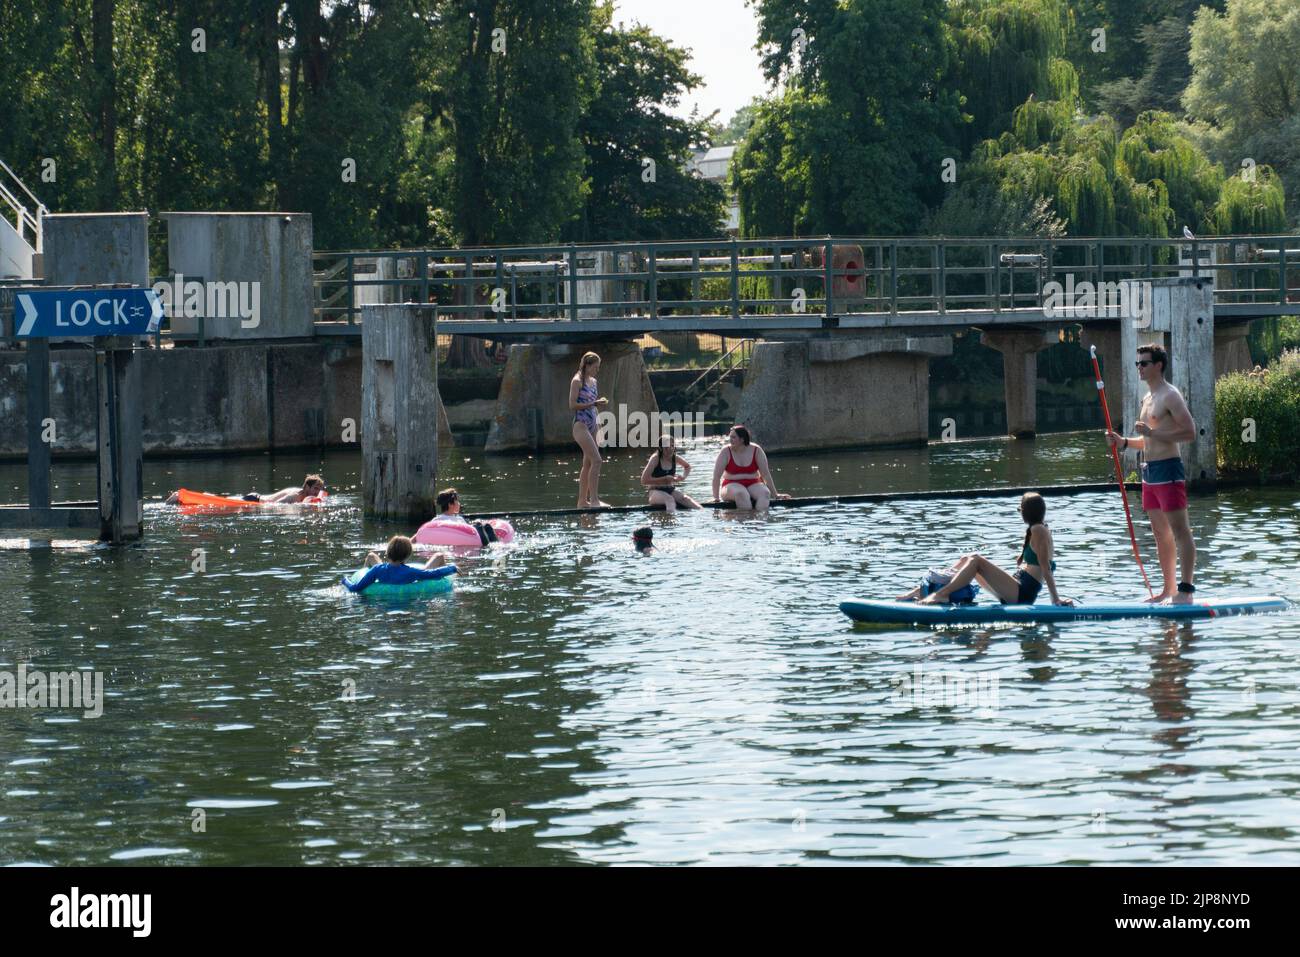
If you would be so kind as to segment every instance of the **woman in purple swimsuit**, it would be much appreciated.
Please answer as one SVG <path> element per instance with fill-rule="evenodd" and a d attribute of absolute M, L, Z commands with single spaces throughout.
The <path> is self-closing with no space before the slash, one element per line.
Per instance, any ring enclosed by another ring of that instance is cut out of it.
<path fill-rule="evenodd" d="M 577 508 L 603 507 L 607 504 L 599 501 L 598 488 L 602 460 L 597 442 L 597 409 L 608 405 L 608 399 L 599 397 L 595 376 L 599 369 L 601 359 L 595 352 L 586 352 L 582 358 L 580 368 L 571 381 L 569 395 L 569 407 L 574 412 L 573 435 L 583 453 L 583 462 L 580 474 Z"/>

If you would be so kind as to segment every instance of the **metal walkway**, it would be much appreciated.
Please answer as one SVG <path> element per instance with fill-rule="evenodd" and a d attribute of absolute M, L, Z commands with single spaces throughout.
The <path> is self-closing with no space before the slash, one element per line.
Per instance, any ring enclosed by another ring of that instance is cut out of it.
<path fill-rule="evenodd" d="M 658 332 L 709 332 L 730 336 L 815 336 L 875 329 L 946 331 L 958 327 L 1106 321 L 1107 315 L 1087 318 L 1044 314 L 1045 286 L 1187 276 L 1205 276 L 1215 281 L 1215 318 L 1232 322 L 1300 312 L 1300 235 L 1272 235 L 1166 239 L 1126 238 L 1006 239 L 844 237 L 335 252 L 314 252 L 317 332 L 324 335 L 354 335 L 364 302 L 437 302 L 440 331 L 503 340 L 553 336 L 637 335 Z"/>

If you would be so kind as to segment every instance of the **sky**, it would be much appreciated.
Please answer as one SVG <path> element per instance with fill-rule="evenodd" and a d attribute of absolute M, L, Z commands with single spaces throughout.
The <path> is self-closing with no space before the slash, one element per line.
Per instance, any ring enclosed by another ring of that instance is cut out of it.
<path fill-rule="evenodd" d="M 756 50 L 757 27 L 754 12 L 743 0 L 615 0 L 615 23 L 640 22 L 678 46 L 688 48 L 693 54 L 690 69 L 704 79 L 703 84 L 684 97 L 675 113 L 685 116 L 697 105 L 703 115 L 717 109 L 717 122 L 726 123 L 737 110 L 753 98 L 767 93 L 767 84 L 762 75 Z"/>

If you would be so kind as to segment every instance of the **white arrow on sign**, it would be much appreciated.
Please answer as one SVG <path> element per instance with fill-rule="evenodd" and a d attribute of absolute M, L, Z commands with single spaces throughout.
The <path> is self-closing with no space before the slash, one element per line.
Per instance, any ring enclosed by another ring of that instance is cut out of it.
<path fill-rule="evenodd" d="M 37 311 L 32 301 L 30 296 L 21 294 L 16 297 L 18 301 L 23 307 L 24 313 L 22 321 L 17 333 L 18 336 L 25 336 L 29 334 L 37 317 Z"/>
<path fill-rule="evenodd" d="M 163 316 L 163 307 L 160 299 L 156 292 L 149 290 L 144 293 L 151 307 L 151 318 L 148 326 L 148 330 L 151 334 L 157 331 Z"/>

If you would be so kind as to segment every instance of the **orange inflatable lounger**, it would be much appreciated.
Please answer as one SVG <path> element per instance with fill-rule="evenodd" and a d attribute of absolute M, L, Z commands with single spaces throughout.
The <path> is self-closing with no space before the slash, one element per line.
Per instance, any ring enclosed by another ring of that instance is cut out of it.
<path fill-rule="evenodd" d="M 301 503 L 267 503 L 245 500 L 241 498 L 222 496 L 201 492 L 197 492 L 182 488 L 178 492 L 180 506 L 194 506 L 224 508 L 238 508 L 261 507 L 280 504 L 292 504 L 315 505 L 322 503 L 324 496 L 314 496 L 305 500 Z"/>

